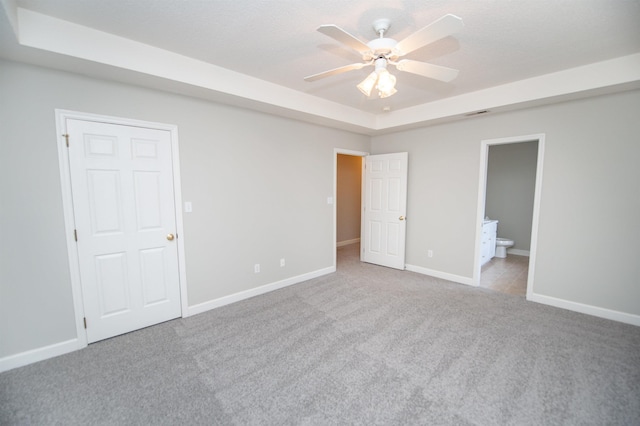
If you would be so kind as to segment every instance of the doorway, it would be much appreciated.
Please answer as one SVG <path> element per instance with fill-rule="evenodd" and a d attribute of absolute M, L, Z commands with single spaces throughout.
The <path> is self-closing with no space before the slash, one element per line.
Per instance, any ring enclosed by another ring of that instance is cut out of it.
<path fill-rule="evenodd" d="M 542 167 L 544 148 L 544 134 L 537 134 L 508 138 L 484 140 L 481 145 L 481 156 L 477 220 L 476 251 L 473 283 L 477 286 L 482 286 L 509 293 L 529 296 L 533 291 L 533 283 L 536 254 L 540 196 L 542 177 Z M 489 239 L 493 245 L 495 236 L 512 240 L 516 243 L 507 253 L 507 257 L 494 257 L 488 261 L 483 246 Z M 487 231 L 497 219 L 497 234 L 488 239 L 486 235 Z"/>
<path fill-rule="evenodd" d="M 340 246 L 360 241 L 360 261 L 388 267 L 405 270 L 406 215 L 408 164 L 408 152 L 371 155 L 362 152 L 344 151 L 334 149 L 334 195 L 331 199 L 334 203 L 334 241 L 336 245 L 336 254 L 334 254 L 334 266 L 337 266 L 337 251 Z M 359 217 L 357 209 L 352 209 L 351 231 L 348 237 L 338 237 L 338 229 L 347 224 L 343 222 L 339 223 L 338 212 L 341 208 L 339 197 L 343 194 L 337 189 L 345 189 L 343 204 L 352 204 L 348 198 L 357 198 L 361 199 Z M 359 183 L 347 182 L 350 176 L 340 177 L 343 182 L 339 182 L 339 158 L 352 165 L 349 175 L 357 178 L 359 173 Z M 359 221 L 359 226 L 352 226 Z"/>
<path fill-rule="evenodd" d="M 370 153 L 343 149 L 334 149 L 334 243 L 334 267 L 338 267 L 338 251 L 348 254 L 349 258 L 354 258 L 353 250 L 358 249 L 358 258 L 360 258 L 360 239 L 362 232 L 362 209 L 364 169 L 364 158 Z M 357 196 L 357 200 L 352 199 Z"/>

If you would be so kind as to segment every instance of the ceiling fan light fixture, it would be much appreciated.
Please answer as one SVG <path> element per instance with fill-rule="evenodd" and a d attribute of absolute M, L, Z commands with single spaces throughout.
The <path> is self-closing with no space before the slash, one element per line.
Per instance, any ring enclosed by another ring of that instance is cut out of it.
<path fill-rule="evenodd" d="M 398 92 L 395 88 L 396 81 L 396 77 L 389 73 L 386 68 L 387 64 L 387 60 L 384 58 L 378 58 L 375 62 L 375 70 L 370 74 L 360 83 L 356 86 L 360 91 L 368 97 L 370 97 L 374 86 L 378 91 L 380 98 L 386 98 Z"/>
<path fill-rule="evenodd" d="M 362 82 L 357 85 L 357 88 L 364 94 L 368 97 L 371 95 L 372 90 L 376 84 L 378 78 L 378 74 L 374 71 L 367 76 Z"/>
<path fill-rule="evenodd" d="M 396 77 L 391 74 L 385 69 L 380 72 L 378 76 L 378 80 L 376 88 L 378 89 L 380 98 L 386 98 L 398 92 L 395 88 L 396 81 Z"/>
<path fill-rule="evenodd" d="M 382 98 L 386 98 L 391 96 L 396 93 L 397 93 L 397 89 L 393 88 L 390 88 L 392 89 L 382 92 L 384 91 L 379 91 L 379 97 Z"/>

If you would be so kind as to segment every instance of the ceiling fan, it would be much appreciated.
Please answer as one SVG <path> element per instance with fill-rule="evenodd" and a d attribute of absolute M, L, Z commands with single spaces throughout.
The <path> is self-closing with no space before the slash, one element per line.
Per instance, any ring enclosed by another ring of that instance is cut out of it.
<path fill-rule="evenodd" d="M 458 70 L 408 59 L 398 59 L 426 45 L 448 36 L 460 30 L 464 25 L 462 19 L 452 14 L 448 14 L 419 30 L 400 41 L 384 37 L 391 24 L 389 19 L 379 19 L 373 22 L 373 28 L 379 38 L 372 40 L 366 44 L 354 36 L 337 26 L 332 24 L 320 26 L 317 30 L 355 50 L 361 54 L 363 62 L 351 64 L 308 76 L 303 79 L 310 82 L 349 71 L 361 69 L 367 66 L 374 66 L 375 70 L 356 87 L 368 97 L 375 86 L 378 91 L 378 95 L 382 98 L 390 96 L 397 92 L 395 88 L 396 78 L 388 72 L 387 68 L 389 64 L 393 65 L 399 70 L 446 82 L 453 80 L 458 74 Z"/>

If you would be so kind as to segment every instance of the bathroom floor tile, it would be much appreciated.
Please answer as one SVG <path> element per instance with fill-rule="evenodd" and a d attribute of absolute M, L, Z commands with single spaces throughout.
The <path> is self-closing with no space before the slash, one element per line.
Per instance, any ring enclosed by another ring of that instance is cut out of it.
<path fill-rule="evenodd" d="M 529 257 L 508 254 L 506 258 L 494 258 L 482 267 L 480 285 L 481 287 L 505 293 L 524 296 L 526 295 L 526 291 L 528 272 Z"/>

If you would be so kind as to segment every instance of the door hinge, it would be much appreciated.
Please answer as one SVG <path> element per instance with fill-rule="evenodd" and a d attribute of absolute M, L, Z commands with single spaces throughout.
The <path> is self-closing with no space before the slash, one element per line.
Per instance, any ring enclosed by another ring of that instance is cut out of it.
<path fill-rule="evenodd" d="M 63 134 L 62 136 L 65 138 L 66 142 L 66 147 L 69 147 L 69 134 Z"/>
<path fill-rule="evenodd" d="M 85 316 L 83 319 L 84 324 L 84 328 L 87 329 L 87 321 Z"/>
<path fill-rule="evenodd" d="M 77 243 L 78 240 L 77 230 L 75 230 L 74 228 L 74 238 Z"/>

